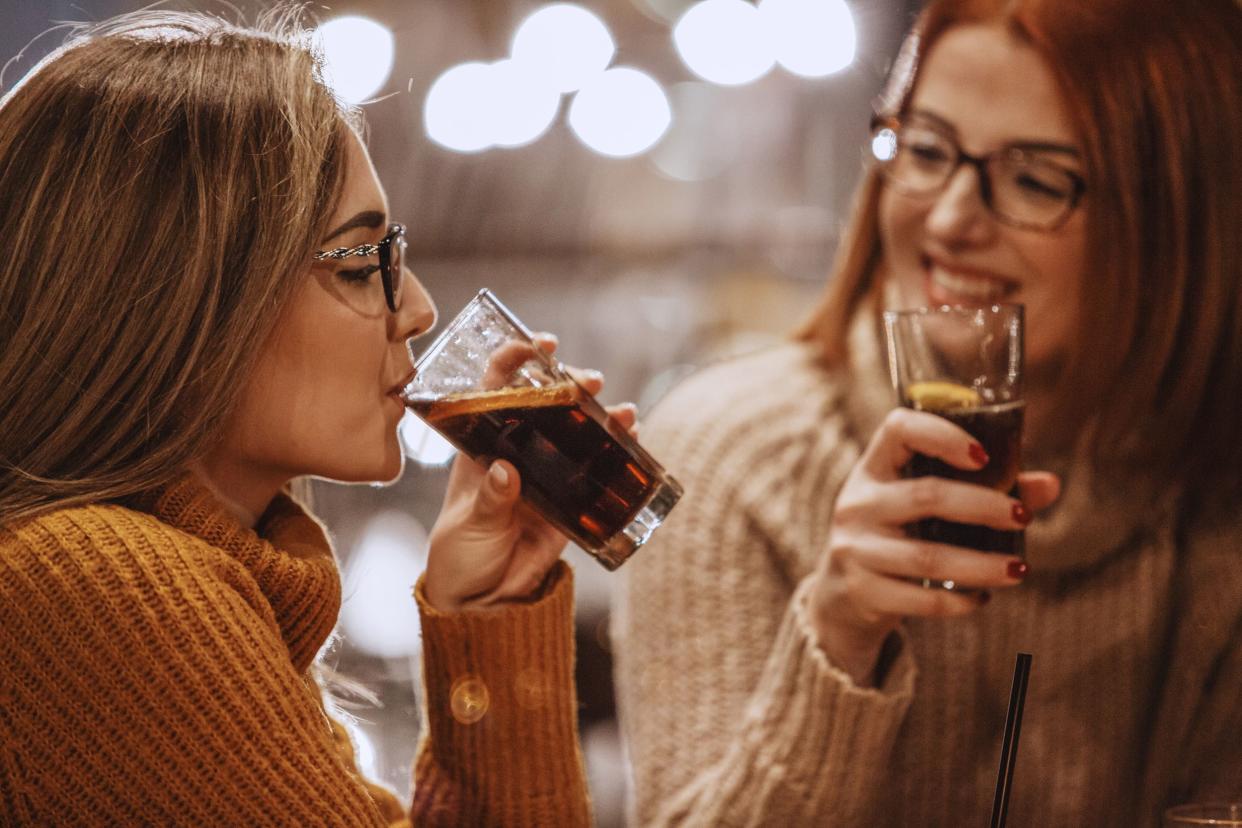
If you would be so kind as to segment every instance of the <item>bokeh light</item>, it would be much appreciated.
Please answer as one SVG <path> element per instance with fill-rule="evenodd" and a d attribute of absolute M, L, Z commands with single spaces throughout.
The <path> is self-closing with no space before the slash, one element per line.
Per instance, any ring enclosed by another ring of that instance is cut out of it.
<path fill-rule="evenodd" d="M 873 138 L 871 144 L 872 155 L 878 160 L 883 162 L 891 160 L 896 155 L 897 145 L 897 135 L 892 129 L 886 128 L 877 132 Z"/>
<path fill-rule="evenodd" d="M 445 465 L 455 456 L 456 450 L 445 438 L 431 428 L 422 420 L 407 409 L 399 425 L 399 434 L 405 456 L 420 465 L 433 467 Z"/>
<path fill-rule="evenodd" d="M 760 0 L 758 9 L 776 60 L 787 70 L 802 77 L 823 77 L 839 71 L 850 65 L 855 57 L 857 37 L 853 17 L 844 0 Z"/>
<path fill-rule="evenodd" d="M 417 605 L 412 595 L 412 587 L 425 569 L 428 540 L 427 530 L 416 519 L 406 513 L 391 511 L 381 513 L 366 524 L 348 565 L 343 584 L 343 599 L 340 617 L 343 632 L 353 645 L 373 655 L 388 658 L 401 658 L 415 655 L 420 647 Z"/>
<path fill-rule="evenodd" d="M 577 91 L 591 77 L 605 70 L 613 58 L 616 48 L 613 38 L 603 21 L 591 11 L 573 3 L 554 3 L 535 10 L 517 29 L 512 44 L 511 57 L 527 66 L 549 86 L 562 93 Z"/>
<path fill-rule="evenodd" d="M 338 97 L 351 104 L 362 103 L 376 94 L 387 80 L 392 70 L 394 57 L 394 39 L 391 31 L 383 25 L 362 16 L 343 16 L 325 22 L 316 29 L 315 38 L 324 57 L 326 80 Z"/>
<path fill-rule="evenodd" d="M 492 143 L 504 147 L 515 147 L 527 144 L 539 138 L 554 121 L 560 106 L 560 93 L 546 83 L 546 79 L 515 58 L 491 64 L 490 90 L 491 100 L 484 111 L 490 114 Z"/>
<path fill-rule="evenodd" d="M 775 63 L 772 45 L 768 41 L 767 27 L 761 21 L 758 8 L 742 0 L 703 0 L 687 10 L 674 27 L 673 38 L 677 51 L 688 68 L 704 80 L 724 85 L 739 85 L 754 81 L 766 74 Z"/>
<path fill-rule="evenodd" d="M 465 153 L 481 151 L 493 145 L 490 114 L 487 110 L 491 97 L 491 68 L 487 63 L 469 62 L 452 67 L 438 77 L 429 89 L 424 106 L 424 121 L 427 134 L 432 140 L 449 149 Z"/>
<path fill-rule="evenodd" d="M 569 111 L 568 121 L 572 130 L 585 145 L 600 154 L 612 157 L 628 157 L 642 153 L 656 144 L 667 130 L 672 118 L 672 111 L 664 89 L 649 75 L 630 67 L 615 67 L 596 76 L 576 94 Z"/>
<path fill-rule="evenodd" d="M 668 132 L 650 154 L 650 162 L 662 174 L 674 180 L 687 182 L 708 180 L 722 172 L 735 162 L 743 141 L 737 130 L 721 127 L 728 123 L 727 114 L 734 111 L 725 101 L 734 91 L 698 80 L 674 84 L 668 92 L 672 109 L 676 116 Z M 703 141 L 704 135 L 712 135 L 712 141 Z"/>

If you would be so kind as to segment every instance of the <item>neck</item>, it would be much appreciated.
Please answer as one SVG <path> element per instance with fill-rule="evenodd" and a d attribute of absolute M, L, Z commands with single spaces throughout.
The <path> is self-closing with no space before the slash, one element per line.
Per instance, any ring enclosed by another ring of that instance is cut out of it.
<path fill-rule="evenodd" d="M 253 528 L 281 489 L 289 481 L 282 475 L 257 473 L 252 465 L 240 464 L 217 455 L 213 455 L 191 463 L 190 469 L 239 523 L 246 528 Z"/>

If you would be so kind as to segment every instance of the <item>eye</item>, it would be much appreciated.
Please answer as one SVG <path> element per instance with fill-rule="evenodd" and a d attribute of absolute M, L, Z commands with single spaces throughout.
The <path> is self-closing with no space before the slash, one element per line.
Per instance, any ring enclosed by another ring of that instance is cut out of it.
<path fill-rule="evenodd" d="M 951 162 L 953 157 L 953 149 L 944 137 L 933 131 L 919 127 L 911 127 L 903 131 L 898 143 L 899 151 L 905 155 L 907 160 L 923 167 L 936 167 Z"/>
<path fill-rule="evenodd" d="M 335 273 L 337 277 L 348 283 L 360 283 L 368 281 L 371 276 L 381 269 L 378 265 L 370 265 L 359 269 L 339 270 Z"/>
<path fill-rule="evenodd" d="M 907 148 L 908 151 L 920 160 L 931 162 L 938 162 L 947 159 L 948 155 L 942 147 L 934 144 L 924 144 L 912 143 Z"/>
<path fill-rule="evenodd" d="M 1034 170 L 1027 170 L 1019 173 L 1015 176 L 1015 182 L 1020 188 L 1034 196 L 1058 199 L 1063 199 L 1069 197 L 1069 190 L 1058 177 L 1054 177 L 1045 172 Z"/>

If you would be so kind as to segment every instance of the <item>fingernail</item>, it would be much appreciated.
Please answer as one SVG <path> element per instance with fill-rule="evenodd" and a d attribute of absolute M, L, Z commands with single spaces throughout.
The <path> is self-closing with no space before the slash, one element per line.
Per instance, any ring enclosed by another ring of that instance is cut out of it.
<path fill-rule="evenodd" d="M 968 450 L 970 458 L 978 465 L 983 466 L 987 464 L 989 460 L 989 456 L 983 446 L 977 442 L 972 442 L 969 446 Z"/>
<path fill-rule="evenodd" d="M 1028 571 L 1028 567 L 1026 563 L 1021 561 L 1011 561 L 1007 567 L 1007 573 L 1010 578 L 1020 580 L 1024 578 Z"/>
<path fill-rule="evenodd" d="M 991 597 L 991 593 L 987 591 L 983 591 L 978 594 L 978 601 L 980 605 L 986 605 L 990 601 Z"/>
<path fill-rule="evenodd" d="M 1033 520 L 1033 516 L 1021 501 L 1014 503 L 1012 510 L 1012 516 L 1014 520 L 1024 526 L 1028 525 Z"/>
<path fill-rule="evenodd" d="M 602 382 L 604 380 L 604 376 L 602 372 L 598 370 L 590 369 L 586 373 L 589 378 L 598 381 Z"/>
<path fill-rule="evenodd" d="M 490 468 L 489 476 L 493 484 L 498 488 L 503 489 L 507 488 L 509 480 L 509 475 L 506 469 L 497 462 Z"/>

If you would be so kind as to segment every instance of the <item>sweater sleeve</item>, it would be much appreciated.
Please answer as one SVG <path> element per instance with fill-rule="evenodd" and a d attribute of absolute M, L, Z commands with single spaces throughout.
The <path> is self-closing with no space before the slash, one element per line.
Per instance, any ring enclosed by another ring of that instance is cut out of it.
<path fill-rule="evenodd" d="M 729 406 L 711 404 L 700 385 L 671 400 L 647 422 L 644 439 L 685 485 L 686 495 L 651 542 L 630 564 L 615 623 L 620 710 L 634 768 L 639 825 L 778 826 L 830 822 L 834 825 L 859 825 L 878 795 L 873 781 L 885 765 L 913 694 L 914 665 L 905 645 L 880 689 L 859 688 L 820 651 L 805 613 L 806 583 L 795 576 L 772 535 L 761 527 L 739 495 L 779 453 L 781 420 L 750 413 L 732 423 L 715 420 L 715 413 L 727 419 Z M 799 473 L 791 467 L 780 470 L 788 477 Z"/>
<path fill-rule="evenodd" d="M 417 589 L 424 643 L 423 673 L 425 692 L 424 737 L 416 759 L 412 819 L 416 826 L 554 826 L 572 828 L 591 825 L 584 769 L 578 745 L 574 660 L 572 571 L 561 561 L 553 571 L 538 601 L 452 614 L 439 613 L 426 602 L 421 580 Z"/>

